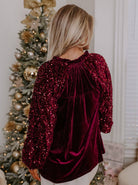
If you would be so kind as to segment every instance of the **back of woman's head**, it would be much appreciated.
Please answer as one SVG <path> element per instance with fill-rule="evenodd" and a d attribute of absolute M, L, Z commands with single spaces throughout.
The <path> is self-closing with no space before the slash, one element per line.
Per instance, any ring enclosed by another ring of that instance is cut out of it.
<path fill-rule="evenodd" d="M 48 55 L 47 60 L 51 60 L 54 56 L 59 56 L 63 54 L 69 49 L 73 47 L 77 46 L 83 49 L 89 45 L 92 36 L 93 26 L 93 19 L 91 15 L 90 15 L 84 10 L 77 6 L 73 4 L 69 4 L 65 6 L 64 6 L 57 11 L 53 18 L 49 28 L 48 47 Z"/>

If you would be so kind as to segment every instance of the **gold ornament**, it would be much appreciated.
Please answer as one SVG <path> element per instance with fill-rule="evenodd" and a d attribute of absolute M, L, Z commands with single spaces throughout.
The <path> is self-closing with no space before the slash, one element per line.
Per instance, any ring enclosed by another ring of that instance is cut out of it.
<path fill-rule="evenodd" d="M 20 59 L 21 58 L 21 54 L 17 52 L 15 52 L 15 55 L 16 59 Z"/>
<path fill-rule="evenodd" d="M 14 106 L 17 111 L 20 111 L 22 107 L 23 106 L 19 103 L 16 103 Z"/>
<path fill-rule="evenodd" d="M 5 127 L 6 132 L 7 131 L 11 131 L 14 130 L 16 125 L 14 121 L 8 121 Z"/>
<path fill-rule="evenodd" d="M 41 49 L 42 52 L 46 53 L 47 51 L 47 49 L 44 45 Z"/>
<path fill-rule="evenodd" d="M 20 146 L 24 146 L 24 143 L 20 143 Z"/>
<path fill-rule="evenodd" d="M 25 167 L 23 168 L 27 167 L 23 161 L 21 161 L 23 160 L 19 161 L 19 166 L 21 167 Z"/>
<path fill-rule="evenodd" d="M 10 117 L 12 115 L 14 114 L 11 112 L 9 112 Z"/>
<path fill-rule="evenodd" d="M 22 54 L 26 54 L 26 50 L 23 49 L 22 52 Z"/>
<path fill-rule="evenodd" d="M 31 81 L 31 80 L 36 78 L 38 69 L 37 69 L 34 67 L 30 66 L 26 68 L 23 75 L 25 79 L 25 80 L 30 81 Z"/>
<path fill-rule="evenodd" d="M 35 36 L 36 34 L 36 33 L 33 29 L 32 32 Z"/>
<path fill-rule="evenodd" d="M 23 110 L 24 111 L 24 115 L 27 117 L 29 117 L 30 105 L 29 103 Z"/>
<path fill-rule="evenodd" d="M 29 57 L 33 57 L 34 55 L 34 53 L 30 51 L 30 52 L 27 53 Z"/>
<path fill-rule="evenodd" d="M 45 37 L 45 33 L 41 32 L 43 33 L 40 33 L 40 36 L 43 40 Z"/>
<path fill-rule="evenodd" d="M 12 64 L 12 70 L 15 71 L 19 71 L 21 64 L 18 62 L 14 63 L 16 64 Z"/>
<path fill-rule="evenodd" d="M 17 126 L 16 124 L 16 130 L 20 132 L 22 131 L 23 127 L 23 126 L 18 124 Z"/>
<path fill-rule="evenodd" d="M 16 100 L 18 100 L 22 98 L 22 94 L 18 92 L 14 94 L 16 95 L 15 96 Z"/>
<path fill-rule="evenodd" d="M 16 84 L 12 84 L 13 87 L 16 87 Z"/>
<path fill-rule="evenodd" d="M 9 79 L 12 81 L 16 80 L 15 79 L 15 76 L 14 75 L 10 75 Z"/>
<path fill-rule="evenodd" d="M 25 43 L 29 43 L 31 40 L 32 37 L 33 39 L 33 35 L 28 31 L 23 31 L 21 34 L 21 38 Z"/>
<path fill-rule="evenodd" d="M 26 140 L 27 136 L 27 134 L 24 134 L 23 139 Z"/>
<path fill-rule="evenodd" d="M 96 178 L 99 180 L 102 178 L 100 176 Z"/>
<path fill-rule="evenodd" d="M 14 151 L 13 154 L 12 154 L 15 159 L 18 159 L 20 155 L 20 154 L 18 151 Z"/>
<path fill-rule="evenodd" d="M 17 161 L 15 162 L 11 165 L 10 170 L 15 173 L 17 173 L 19 169 L 19 162 Z"/>
<path fill-rule="evenodd" d="M 21 122 L 25 125 L 27 124 L 25 121 Z"/>
<path fill-rule="evenodd" d="M 32 185 L 36 185 L 36 183 L 37 182 L 33 181 L 29 184 Z"/>
<path fill-rule="evenodd" d="M 24 86 L 22 82 L 22 77 L 21 79 L 20 77 L 15 80 L 17 81 L 14 81 L 15 84 L 17 88 Z"/>

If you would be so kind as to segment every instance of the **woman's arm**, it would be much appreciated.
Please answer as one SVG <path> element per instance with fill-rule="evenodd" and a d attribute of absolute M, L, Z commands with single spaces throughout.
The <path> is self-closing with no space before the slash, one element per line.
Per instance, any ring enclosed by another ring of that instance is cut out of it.
<path fill-rule="evenodd" d="M 53 134 L 56 120 L 57 102 L 56 97 L 56 93 L 54 93 L 54 88 L 56 88 L 53 74 L 49 63 L 46 62 L 40 66 L 34 86 L 33 95 L 31 100 L 29 116 L 29 120 L 28 118 L 29 123 L 27 137 L 24 143 L 24 147 L 22 151 L 22 159 L 25 164 L 30 168 L 28 169 L 38 169 L 43 168 L 44 163 L 46 158 L 48 155 L 53 139 Z"/>
<path fill-rule="evenodd" d="M 105 133 L 109 133 L 111 130 L 113 123 L 112 119 L 113 109 L 113 104 L 112 93 L 113 89 L 112 88 L 112 84 L 111 75 L 107 64 L 104 58 L 100 55 L 98 55 L 97 60 L 99 61 L 98 64 L 98 71 L 101 90 L 100 94 L 100 98 L 99 103 L 100 103 L 99 112 L 99 117 L 100 125 L 99 125 L 101 132 Z"/>

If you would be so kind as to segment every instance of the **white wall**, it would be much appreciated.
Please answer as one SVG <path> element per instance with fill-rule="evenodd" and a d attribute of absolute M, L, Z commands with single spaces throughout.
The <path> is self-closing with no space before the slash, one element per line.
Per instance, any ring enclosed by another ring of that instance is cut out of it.
<path fill-rule="evenodd" d="M 56 10 L 57 10 L 62 6 L 66 5 L 67 4 L 67 0 L 57 0 L 56 3 L 55 11 Z"/>
<path fill-rule="evenodd" d="M 111 72 L 112 70 L 113 59 L 114 39 L 114 34 L 115 14 L 115 5 L 114 0 L 96 0 L 95 3 L 95 26 L 94 43 L 94 51 L 104 56 L 106 60 L 109 65 Z"/>
<path fill-rule="evenodd" d="M 0 35 L 0 82 L 1 87 L 0 88 L 0 130 L 3 128 L 6 123 L 8 119 L 6 113 L 8 113 L 10 109 L 11 101 L 8 90 L 11 85 L 11 83 L 9 79 L 9 75 L 11 74 L 9 68 L 15 61 L 14 53 L 16 48 L 19 47 L 19 41 L 17 32 L 18 33 L 22 28 L 23 30 L 23 25 L 19 21 L 23 20 L 27 11 L 23 8 L 23 0 L 16 0 L 8 1 L 10 0 L 6 0 L 4 1 L 0 1 L 0 22 L 1 24 Z M 0 144 L 4 141 L 3 136 L 3 132 L 0 132 Z"/>
<path fill-rule="evenodd" d="M 112 76 L 112 81 L 113 79 L 113 71 L 114 53 L 114 32 L 115 26 L 114 28 L 115 20 L 115 5 L 114 0 L 96 0 L 95 3 L 95 15 L 94 34 L 94 52 L 103 55 L 108 65 Z M 103 138 L 106 140 L 111 140 L 112 136 L 112 134 L 113 128 L 112 131 L 108 134 L 102 134 Z"/>

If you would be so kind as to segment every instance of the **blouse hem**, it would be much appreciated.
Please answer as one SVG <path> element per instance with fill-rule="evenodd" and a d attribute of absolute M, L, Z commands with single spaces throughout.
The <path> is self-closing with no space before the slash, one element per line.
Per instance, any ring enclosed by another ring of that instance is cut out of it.
<path fill-rule="evenodd" d="M 103 161 L 103 159 L 100 159 L 97 163 L 96 162 L 94 166 L 90 166 L 92 167 L 90 168 L 89 169 L 84 171 L 80 174 L 73 178 L 71 178 L 67 180 L 62 180 L 64 179 L 56 181 L 55 179 L 49 177 L 45 177 L 44 175 L 40 173 L 42 177 L 52 182 L 53 183 L 60 183 L 69 182 L 78 178 L 88 173 L 99 163 Z"/>

